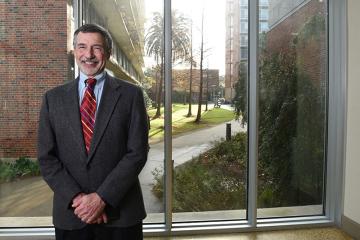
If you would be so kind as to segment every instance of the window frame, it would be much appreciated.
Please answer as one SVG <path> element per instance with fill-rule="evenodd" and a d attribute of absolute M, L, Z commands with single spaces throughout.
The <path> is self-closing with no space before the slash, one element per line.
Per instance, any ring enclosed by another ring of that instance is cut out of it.
<path fill-rule="evenodd" d="M 248 150 L 249 156 L 248 173 L 248 199 L 247 220 L 231 221 L 215 221 L 191 223 L 172 223 L 172 183 L 173 165 L 172 154 L 171 111 L 171 16 L 171 1 L 164 0 L 165 36 L 165 143 L 165 177 L 166 181 L 165 188 L 165 222 L 158 224 L 144 224 L 144 236 L 165 236 L 184 234 L 197 234 L 233 232 L 245 232 L 257 230 L 268 230 L 292 228 L 336 225 L 340 226 L 343 209 L 343 203 L 344 189 L 343 184 L 345 155 L 347 90 L 347 1 L 339 0 L 328 0 L 328 99 L 327 146 L 327 158 L 325 179 L 326 183 L 325 188 L 324 216 L 271 218 L 267 219 L 257 219 L 257 185 L 258 133 L 258 67 L 257 63 L 259 27 L 259 1 L 249 1 L 249 108 Z M 54 236 L 54 227 L 35 228 L 0 228 L 0 236 Z M 82 0 L 74 0 L 75 27 L 77 28 L 82 20 Z M 75 74 L 79 73 L 76 67 Z"/>
<path fill-rule="evenodd" d="M 164 214 L 168 217 L 165 223 L 167 235 L 186 234 L 228 232 L 244 232 L 256 229 L 264 229 L 295 228 L 307 226 L 329 226 L 335 224 L 340 225 L 342 208 L 342 197 L 337 193 L 342 192 L 344 154 L 345 128 L 346 84 L 346 11 L 347 1 L 328 0 L 328 75 L 327 118 L 327 125 L 326 154 L 327 158 L 325 178 L 325 187 L 324 216 L 307 216 L 257 219 L 257 189 L 258 129 L 258 68 L 257 61 L 258 57 L 259 15 L 259 1 L 249 1 L 249 107 L 249 123 L 248 136 L 249 140 L 248 189 L 248 199 L 247 220 L 229 221 L 216 221 L 189 223 L 172 223 L 169 212 Z M 165 15 L 165 44 L 170 44 L 169 32 L 166 32 L 166 22 L 170 22 L 170 18 Z M 165 71 L 165 86 L 171 86 L 171 73 L 167 77 Z M 165 10 L 171 8 L 171 1 L 164 1 Z M 171 68 L 171 58 L 165 61 L 165 66 Z M 164 175 L 172 175 L 172 169 L 168 168 Z M 165 48 L 165 56 L 170 56 L 171 52 Z M 165 158 L 165 162 L 170 165 L 173 160 Z M 166 110 L 169 114 L 172 108 L 169 104 Z M 165 101 L 171 101 L 171 92 L 168 97 Z M 164 124 L 171 126 L 171 121 Z M 167 196 L 173 197 L 168 191 Z M 145 224 L 144 228 L 146 233 L 147 228 Z M 167 203 L 171 204 L 168 198 Z"/>

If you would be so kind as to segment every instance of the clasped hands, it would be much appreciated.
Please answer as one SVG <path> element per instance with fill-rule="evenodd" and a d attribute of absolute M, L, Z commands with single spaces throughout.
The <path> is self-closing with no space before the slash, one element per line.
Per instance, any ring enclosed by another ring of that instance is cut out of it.
<path fill-rule="evenodd" d="M 77 217 L 78 217 L 84 222 L 88 224 L 93 224 L 98 223 L 96 224 L 107 223 L 107 220 L 108 221 L 106 213 L 104 211 L 105 207 L 105 203 L 97 193 L 93 193 L 89 194 L 80 193 L 73 199 L 72 206 L 74 208 L 74 212 Z"/>

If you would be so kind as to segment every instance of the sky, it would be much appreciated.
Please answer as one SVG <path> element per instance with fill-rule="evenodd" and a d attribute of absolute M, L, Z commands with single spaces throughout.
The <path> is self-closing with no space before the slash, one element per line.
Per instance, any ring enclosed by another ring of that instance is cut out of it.
<path fill-rule="evenodd" d="M 226 0 L 172 0 L 172 9 L 177 9 L 177 10 L 193 20 L 193 50 L 194 54 L 200 52 L 201 34 L 201 17 L 203 7 L 204 9 L 204 48 L 209 50 L 205 53 L 206 57 L 204 59 L 204 68 L 219 69 L 221 75 L 225 75 L 225 4 Z M 163 0 L 145 0 L 145 15 L 147 19 L 147 25 L 151 20 L 152 13 L 157 11 L 158 12 L 162 11 L 163 7 Z M 153 64 L 153 60 L 150 58 L 146 58 L 145 61 L 146 66 Z M 186 68 L 188 67 L 178 65 L 173 68 Z"/>

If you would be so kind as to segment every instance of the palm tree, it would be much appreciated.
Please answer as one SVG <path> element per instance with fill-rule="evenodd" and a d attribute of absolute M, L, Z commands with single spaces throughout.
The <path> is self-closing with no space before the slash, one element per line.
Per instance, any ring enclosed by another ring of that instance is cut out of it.
<path fill-rule="evenodd" d="M 163 73 L 162 75 L 163 51 L 163 18 L 159 12 L 154 12 L 152 20 L 152 24 L 147 33 L 145 38 L 146 44 L 146 54 L 149 56 L 153 56 L 157 64 L 156 71 L 156 76 L 155 95 L 156 105 L 158 110 L 155 115 L 154 118 L 160 117 L 161 90 L 162 92 L 162 81 Z M 159 65 L 159 60 L 161 61 L 161 65 Z"/>
<path fill-rule="evenodd" d="M 153 12 L 152 24 L 148 30 L 145 37 L 146 54 L 149 56 L 153 56 L 157 63 L 158 66 L 160 61 L 160 71 L 159 78 L 156 80 L 159 82 L 156 96 L 157 110 L 154 118 L 160 117 L 161 113 L 160 112 L 162 96 L 163 80 L 163 70 L 164 54 L 163 47 L 164 25 L 163 16 L 158 12 Z M 172 13 L 172 61 L 180 60 L 184 59 L 188 56 L 190 44 L 189 31 L 188 25 L 189 19 L 182 14 L 175 10 Z"/>

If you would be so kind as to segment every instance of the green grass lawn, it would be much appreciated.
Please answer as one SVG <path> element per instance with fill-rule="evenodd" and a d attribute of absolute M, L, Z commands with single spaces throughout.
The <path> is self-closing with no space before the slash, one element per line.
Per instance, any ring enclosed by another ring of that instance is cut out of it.
<path fill-rule="evenodd" d="M 197 109 L 197 105 L 192 105 L 192 112 L 193 116 L 189 117 L 186 117 L 188 110 L 188 105 L 177 104 L 173 104 L 172 113 L 172 131 L 173 135 L 178 135 L 190 131 L 207 127 L 210 127 L 221 123 L 230 121 L 230 120 L 234 119 L 234 113 L 228 110 L 219 108 L 209 110 L 205 112 L 204 110 L 202 111 L 202 115 L 201 122 L 198 124 L 194 122 L 196 117 Z M 148 111 L 151 120 L 150 123 L 151 128 L 149 134 L 150 141 L 151 143 L 159 141 L 163 139 L 164 133 L 164 124 L 163 107 L 161 110 L 162 116 L 156 119 L 152 119 L 152 118 L 156 112 L 156 109 L 152 109 Z M 205 105 L 201 108 L 205 110 Z"/>

